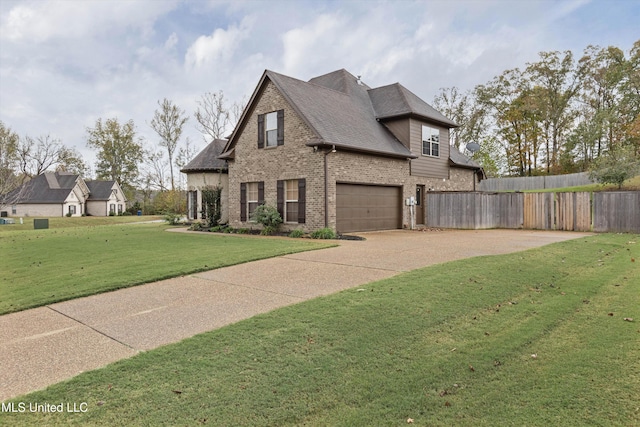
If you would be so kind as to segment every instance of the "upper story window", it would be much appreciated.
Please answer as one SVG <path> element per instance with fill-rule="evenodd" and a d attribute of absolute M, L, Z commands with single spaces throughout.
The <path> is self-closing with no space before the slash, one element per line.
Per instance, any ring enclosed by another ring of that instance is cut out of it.
<path fill-rule="evenodd" d="M 267 147 L 272 147 L 279 146 L 284 144 L 284 110 L 279 110 L 265 114 L 258 114 L 258 148 L 261 149 Z"/>
<path fill-rule="evenodd" d="M 428 156 L 439 157 L 439 148 L 440 144 L 439 139 L 439 129 L 423 125 L 422 128 L 422 154 Z"/>
<path fill-rule="evenodd" d="M 274 112 L 266 114 L 266 124 L 265 128 L 266 136 L 266 146 L 268 147 L 277 146 L 277 128 L 278 130 L 277 121 L 277 112 Z"/>

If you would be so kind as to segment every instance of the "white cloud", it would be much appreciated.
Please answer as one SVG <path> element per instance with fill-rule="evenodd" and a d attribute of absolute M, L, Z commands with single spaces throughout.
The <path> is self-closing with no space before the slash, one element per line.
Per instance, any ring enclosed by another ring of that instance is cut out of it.
<path fill-rule="evenodd" d="M 185 55 L 185 65 L 189 68 L 198 68 L 217 63 L 226 63 L 232 58 L 241 42 L 249 37 L 253 19 L 245 17 L 239 25 L 231 25 L 226 30 L 221 28 L 215 29 L 211 35 L 205 35 L 198 37 L 196 41 L 189 47 Z"/>

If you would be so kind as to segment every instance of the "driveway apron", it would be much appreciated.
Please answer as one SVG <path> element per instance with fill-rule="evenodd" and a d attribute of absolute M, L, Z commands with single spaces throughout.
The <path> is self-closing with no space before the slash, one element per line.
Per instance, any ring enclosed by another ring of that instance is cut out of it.
<path fill-rule="evenodd" d="M 98 368 L 118 360 L 208 331 L 281 307 L 389 277 L 414 269 L 458 259 L 515 252 L 552 243 L 587 236 L 583 233 L 511 230 L 409 231 L 396 230 L 380 232 L 363 233 L 364 241 L 341 240 L 338 247 L 282 256 L 171 279 L 0 316 L 0 401 L 43 388 L 86 371 Z"/>

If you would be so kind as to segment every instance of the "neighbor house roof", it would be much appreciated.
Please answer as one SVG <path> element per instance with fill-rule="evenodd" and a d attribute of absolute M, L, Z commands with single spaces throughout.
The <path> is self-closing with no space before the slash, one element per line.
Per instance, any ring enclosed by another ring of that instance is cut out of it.
<path fill-rule="evenodd" d="M 210 171 L 220 171 L 228 169 L 226 161 L 218 158 L 222 153 L 224 148 L 228 141 L 224 139 L 215 139 L 185 166 L 180 171 L 184 173 Z"/>
<path fill-rule="evenodd" d="M 111 196 L 113 188 L 115 181 L 105 181 L 94 180 L 90 181 L 85 182 L 90 192 L 88 199 L 89 201 L 96 200 L 108 200 Z"/>
<path fill-rule="evenodd" d="M 46 172 L 33 178 L 18 189 L 13 191 L 21 193 L 21 197 L 18 203 L 22 204 L 27 203 L 62 203 L 66 200 L 78 179 L 80 175 L 64 172 Z"/>

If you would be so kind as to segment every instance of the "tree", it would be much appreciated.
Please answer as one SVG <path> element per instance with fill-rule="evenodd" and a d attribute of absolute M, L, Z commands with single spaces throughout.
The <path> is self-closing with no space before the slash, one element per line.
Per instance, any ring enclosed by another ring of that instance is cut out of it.
<path fill-rule="evenodd" d="M 574 122 L 575 114 L 571 107 L 573 100 L 579 91 L 583 74 L 583 68 L 575 68 L 572 51 L 555 52 L 541 52 L 539 61 L 528 65 L 526 71 L 533 85 L 538 88 L 540 123 L 545 141 L 546 153 L 546 170 L 548 174 L 553 170 L 558 172 L 559 158 L 564 141 L 564 137 Z"/>
<path fill-rule="evenodd" d="M 173 163 L 174 161 L 174 155 L 177 145 L 182 134 L 182 129 L 189 117 L 183 116 L 185 112 L 175 105 L 169 100 L 165 98 L 162 103 L 158 100 L 159 109 L 155 111 L 155 115 L 150 124 L 153 129 L 160 137 L 160 146 L 165 147 L 168 155 L 168 159 L 170 174 L 171 190 L 175 192 L 175 183 Z"/>
<path fill-rule="evenodd" d="M 80 154 L 76 150 L 67 147 L 58 139 L 54 139 L 49 135 L 38 137 L 34 139 L 28 136 L 20 139 L 17 152 L 19 158 L 20 170 L 24 176 L 31 178 L 52 169 L 73 172 L 82 175 L 86 174 L 87 168 Z"/>
<path fill-rule="evenodd" d="M 8 127 L 0 120 L 0 208 L 6 206 L 13 204 L 19 199 L 21 195 L 14 191 L 24 182 L 17 173 L 18 159 L 18 150 L 19 136 Z"/>
<path fill-rule="evenodd" d="M 231 121 L 230 112 L 226 104 L 224 94 L 221 89 L 218 93 L 211 92 L 207 92 L 202 95 L 200 100 L 197 101 L 198 107 L 195 113 L 195 117 L 197 121 L 196 127 L 203 135 L 206 142 L 210 142 L 214 140 L 223 138 L 226 131 Z"/>
<path fill-rule="evenodd" d="M 610 150 L 607 154 L 600 157 L 594 161 L 589 173 L 590 178 L 597 181 L 602 184 L 614 184 L 621 188 L 624 181 L 634 176 L 640 172 L 640 162 L 632 146 L 628 147 L 618 148 L 614 150 Z"/>
<path fill-rule="evenodd" d="M 223 139 L 232 126 L 236 125 L 240 118 L 246 104 L 246 99 L 244 98 L 239 102 L 235 102 L 229 107 L 225 98 L 222 90 L 215 92 L 207 92 L 202 95 L 200 100 L 197 101 L 198 107 L 195 113 L 195 117 L 197 121 L 196 127 L 201 132 L 206 143 L 209 143 L 215 139 Z"/>
<path fill-rule="evenodd" d="M 117 118 L 107 119 L 104 123 L 99 118 L 93 128 L 87 128 L 87 146 L 98 150 L 97 156 L 96 173 L 98 179 L 116 180 L 130 194 L 134 187 L 133 185 L 138 177 L 138 165 L 143 161 L 143 149 L 141 141 L 136 138 L 135 126 L 132 120 L 120 125 Z"/>

